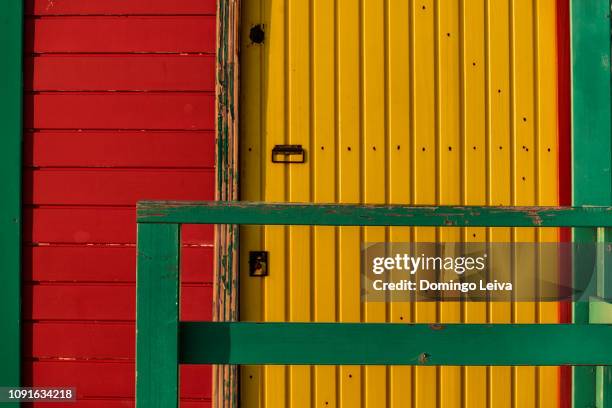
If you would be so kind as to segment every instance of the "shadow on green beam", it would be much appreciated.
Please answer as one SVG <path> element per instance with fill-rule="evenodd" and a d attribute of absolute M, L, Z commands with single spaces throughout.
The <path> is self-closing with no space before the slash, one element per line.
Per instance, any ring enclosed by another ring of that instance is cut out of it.
<path fill-rule="evenodd" d="M 503 365 L 553 366 L 562 365 L 612 365 L 612 349 L 609 344 L 612 337 L 612 325 L 601 324 L 585 325 L 555 324 L 446 324 L 338 323 L 260 323 L 238 322 L 181 322 L 180 327 L 180 362 L 188 364 L 257 364 L 275 365 L 279 364 L 354 365 Z"/>

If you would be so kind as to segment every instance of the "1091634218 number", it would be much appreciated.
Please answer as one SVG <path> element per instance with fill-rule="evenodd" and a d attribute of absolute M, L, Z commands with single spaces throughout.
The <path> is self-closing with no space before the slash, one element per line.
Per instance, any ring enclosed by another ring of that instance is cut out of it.
<path fill-rule="evenodd" d="M 76 401 L 76 391 L 74 387 L 0 387 L 0 403 L 5 402 L 25 402 L 48 401 Z"/>

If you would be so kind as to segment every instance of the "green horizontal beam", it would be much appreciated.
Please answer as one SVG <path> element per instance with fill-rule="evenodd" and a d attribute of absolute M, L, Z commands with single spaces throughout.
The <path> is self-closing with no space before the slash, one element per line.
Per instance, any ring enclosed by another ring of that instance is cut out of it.
<path fill-rule="evenodd" d="M 446 324 L 442 325 L 373 323 L 261 323 L 235 322 L 182 322 L 180 326 L 180 362 L 188 364 L 257 364 L 376 365 L 529 365 L 546 366 L 569 365 L 612 365 L 612 325 L 526 324 L 499 324 L 495 325 L 473 324 Z"/>
<path fill-rule="evenodd" d="M 467 206 L 459 207 L 441 206 L 437 207 L 390 205 L 297 204 L 289 203 L 230 202 L 139 202 L 137 211 L 139 223 L 229 224 L 256 225 L 313 225 L 346 226 L 446 226 L 463 227 L 467 226 L 494 227 L 612 227 L 612 207 L 485 207 Z"/>

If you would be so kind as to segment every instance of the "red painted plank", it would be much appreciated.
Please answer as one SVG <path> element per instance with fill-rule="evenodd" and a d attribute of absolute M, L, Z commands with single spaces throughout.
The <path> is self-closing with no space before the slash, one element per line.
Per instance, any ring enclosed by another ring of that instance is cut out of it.
<path fill-rule="evenodd" d="M 23 351 L 24 357 L 65 359 L 84 359 L 133 360 L 135 347 L 135 327 L 133 323 L 98 323 L 46 322 L 28 322 L 23 325 L 24 333 L 24 344 Z"/>
<path fill-rule="evenodd" d="M 124 0 L 86 1 L 81 0 L 26 0 L 25 5 L 25 10 L 28 15 L 86 15 L 117 14 L 199 14 L 215 15 L 215 0 L 132 0 L 128 1 Z"/>
<path fill-rule="evenodd" d="M 77 399 L 77 402 L 53 402 L 52 408 L 134 408 L 135 406 L 134 400 L 126 399 Z M 38 403 L 22 404 L 23 407 L 40 408 L 49 408 L 49 402 L 36 402 Z"/>
<path fill-rule="evenodd" d="M 162 17 L 59 17 L 27 18 L 25 22 L 25 39 L 24 48 L 26 52 L 45 53 L 55 52 L 80 53 L 129 53 L 136 52 L 215 53 L 216 21 L 214 16 L 190 16 L 180 17 L 164 16 Z"/>
<path fill-rule="evenodd" d="M 213 168 L 215 164 L 215 134 L 211 131 L 56 131 L 40 131 L 36 132 L 25 132 L 24 137 L 24 166 L 47 167 L 100 167 L 173 168 Z"/>
<path fill-rule="evenodd" d="M 135 285 L 129 284 L 109 284 L 103 285 L 93 284 L 89 285 L 83 284 L 48 284 L 40 285 L 24 284 L 23 289 L 23 315 L 26 319 L 39 320 L 76 320 L 99 321 L 133 321 L 135 317 Z M 212 320 L 212 286 L 207 284 L 184 284 L 181 289 L 181 320 L 190 321 Z"/>
<path fill-rule="evenodd" d="M 135 283 L 136 251 L 134 246 L 110 246 L 104 245 L 88 246 L 84 245 L 78 246 L 66 245 L 54 246 L 25 246 L 23 261 L 23 281 L 70 282 L 120 282 Z M 193 283 L 200 282 L 211 283 L 213 278 L 213 247 L 184 247 L 181 252 L 181 278 L 183 282 Z"/>
<path fill-rule="evenodd" d="M 89 243 L 134 244 L 136 240 L 136 217 L 134 208 L 105 208 L 69 207 L 54 207 L 50 208 L 24 208 L 24 238 L 25 242 L 44 243 Z M 184 225 L 182 229 L 182 242 L 186 244 L 211 245 L 213 241 L 213 227 L 209 225 Z"/>
<path fill-rule="evenodd" d="M 53 93 L 29 94 L 24 95 L 26 128 L 51 129 L 166 129 L 214 130 L 214 93 L 121 93 L 107 92 L 105 93 Z"/>
<path fill-rule="evenodd" d="M 45 91 L 65 90 L 70 91 L 144 91 L 215 91 L 215 59 L 213 55 L 169 55 L 165 54 L 151 55 L 107 55 L 103 54 L 93 55 L 46 55 L 27 57 L 24 62 L 26 90 Z"/>
<path fill-rule="evenodd" d="M 215 134 L 211 131 L 66 131 L 40 131 L 24 133 L 24 166 L 51 167 L 133 167 L 213 168 L 215 164 Z"/>
<path fill-rule="evenodd" d="M 39 386 L 76 386 L 77 398 L 103 398 L 107 397 L 134 398 L 134 364 L 130 362 L 103 362 L 81 361 L 76 362 L 64 361 L 36 361 L 25 366 L 25 384 L 35 384 Z M 181 366 L 180 371 L 181 380 L 180 389 L 181 398 L 211 398 L 211 370 L 209 366 L 191 366 Z"/>
<path fill-rule="evenodd" d="M 192 170 L 89 170 L 84 169 L 76 170 L 36 170 L 26 169 L 23 175 L 26 184 L 34 187 L 24 191 L 24 204 L 47 205 L 135 205 L 140 200 L 214 200 L 215 178 L 214 169 Z"/>
<path fill-rule="evenodd" d="M 54 402 L 52 406 L 54 408 L 134 408 L 135 404 L 133 399 L 82 399 L 75 403 L 58 403 Z M 189 400 L 181 399 L 179 405 L 182 408 L 212 408 L 212 402 L 209 400 Z M 49 408 L 49 404 L 45 401 L 40 403 L 32 403 L 31 408 Z M 25 404 L 26 407 L 30 405 Z"/>

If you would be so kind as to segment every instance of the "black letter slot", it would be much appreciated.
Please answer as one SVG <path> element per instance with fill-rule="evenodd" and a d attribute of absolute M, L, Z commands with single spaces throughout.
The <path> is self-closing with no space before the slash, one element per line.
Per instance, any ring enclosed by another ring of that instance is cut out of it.
<path fill-rule="evenodd" d="M 305 152 L 301 145 L 276 145 L 272 151 L 272 163 L 305 163 Z"/>

